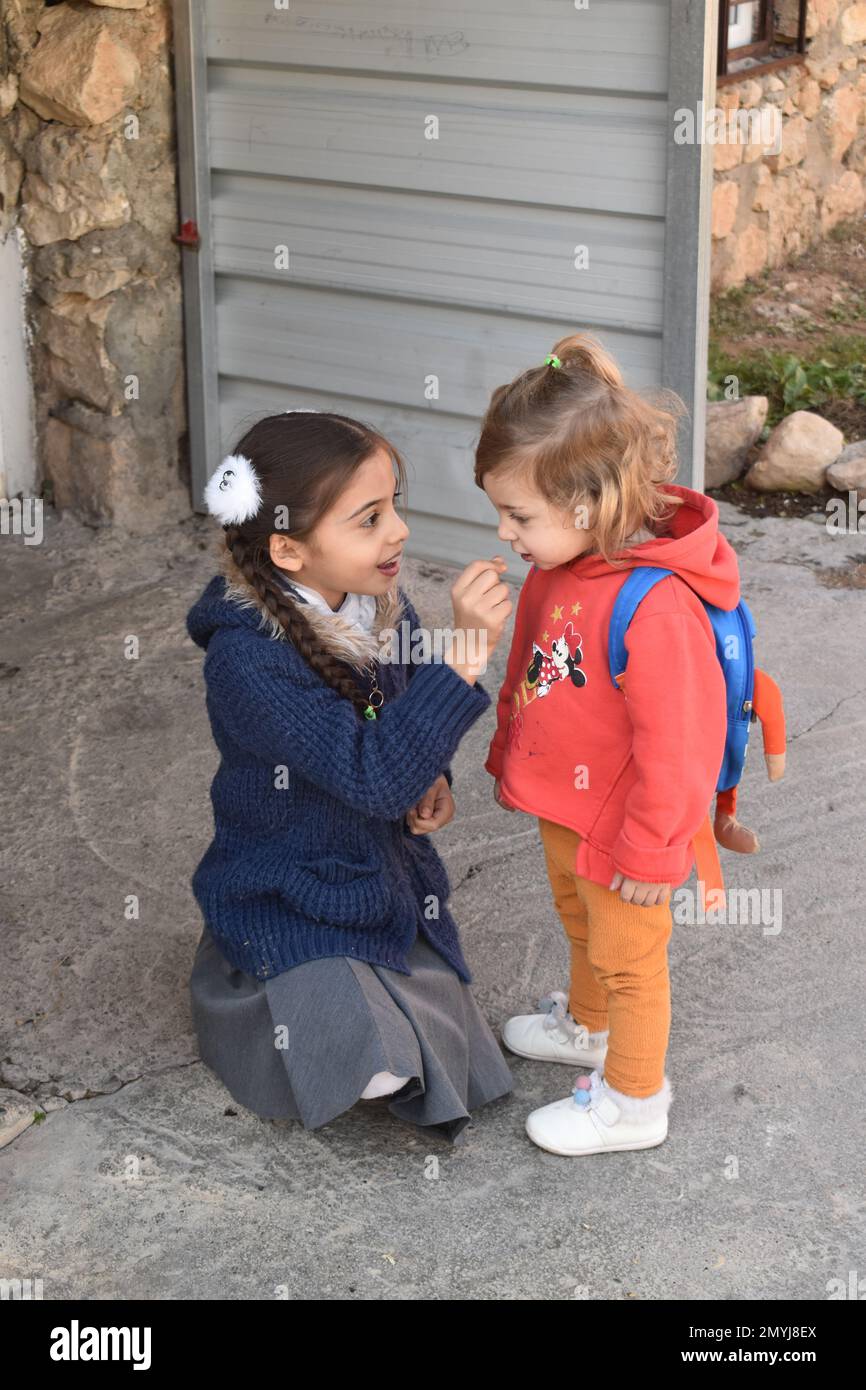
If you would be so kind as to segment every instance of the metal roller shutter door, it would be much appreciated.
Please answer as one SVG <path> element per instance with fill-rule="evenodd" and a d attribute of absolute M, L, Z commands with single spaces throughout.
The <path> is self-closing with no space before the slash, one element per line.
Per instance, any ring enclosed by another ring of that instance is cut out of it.
<path fill-rule="evenodd" d="M 409 460 L 411 553 L 463 563 L 496 544 L 492 508 L 472 482 L 472 453 L 490 390 L 545 354 L 556 337 L 582 327 L 601 336 L 635 386 L 664 382 L 680 392 L 695 415 L 695 435 L 687 425 L 682 480 L 701 487 L 702 374 L 694 370 L 701 347 L 705 266 L 700 243 L 708 173 L 703 151 L 671 144 L 671 111 L 685 93 L 692 103 L 708 89 L 707 15 L 681 0 L 594 0 L 585 11 L 561 0 L 475 0 L 467 5 L 338 1 L 279 10 L 257 0 L 177 0 L 175 11 L 182 216 L 197 219 L 201 248 L 184 253 L 194 500 L 198 506 L 205 479 L 245 426 L 260 415 L 303 405 L 356 415 L 383 430 Z M 574 269 L 575 246 L 589 247 L 589 269 Z M 276 247 L 288 248 L 288 269 L 274 267 Z M 424 138 L 429 116 L 438 118 L 439 139 Z M 430 377 L 438 380 L 438 399 L 424 396 Z"/>

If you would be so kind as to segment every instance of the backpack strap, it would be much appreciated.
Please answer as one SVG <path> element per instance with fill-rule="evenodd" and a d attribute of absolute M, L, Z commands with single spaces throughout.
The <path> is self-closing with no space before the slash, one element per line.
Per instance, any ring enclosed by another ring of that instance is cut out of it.
<path fill-rule="evenodd" d="M 642 599 L 659 582 L 675 572 L 666 569 L 639 565 L 633 569 L 617 594 L 609 625 L 608 651 L 609 671 L 612 682 L 617 689 L 622 688 L 627 662 L 625 635 L 634 614 Z M 706 911 L 708 904 L 712 908 L 722 908 L 724 903 L 724 884 L 713 826 L 708 812 L 692 841 L 701 906 Z"/>
<path fill-rule="evenodd" d="M 618 688 L 626 669 L 627 655 L 625 644 L 625 634 L 639 604 L 645 595 L 661 580 L 673 574 L 672 570 L 646 566 L 636 566 L 631 572 L 617 594 L 612 613 L 609 627 L 608 648 L 609 672 L 614 686 Z"/>
<path fill-rule="evenodd" d="M 707 908 L 724 911 L 725 907 L 725 890 L 724 883 L 713 824 L 708 813 L 692 840 L 699 897 L 702 909 L 706 912 Z"/>

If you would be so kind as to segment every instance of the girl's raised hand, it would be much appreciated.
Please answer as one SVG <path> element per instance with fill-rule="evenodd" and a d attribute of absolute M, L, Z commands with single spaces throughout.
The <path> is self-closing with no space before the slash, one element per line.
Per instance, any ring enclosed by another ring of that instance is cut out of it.
<path fill-rule="evenodd" d="M 621 899 L 639 906 L 649 907 L 664 904 L 670 896 L 671 887 L 670 883 L 643 882 L 625 877 L 622 873 L 616 872 L 609 888 L 615 892 L 619 888 Z"/>
<path fill-rule="evenodd" d="M 499 642 L 513 608 L 508 588 L 499 578 L 508 565 L 503 557 L 497 556 L 490 560 L 477 560 L 467 566 L 452 586 L 451 594 L 454 617 L 455 641 L 445 661 L 472 683 L 486 668 L 487 658 Z"/>
<path fill-rule="evenodd" d="M 503 557 L 497 556 L 490 560 L 477 560 L 468 565 L 452 586 L 451 593 L 455 627 L 463 629 L 484 629 L 488 635 L 488 646 L 491 651 L 500 639 L 506 622 L 512 610 L 509 591 L 500 577 L 508 565 Z"/>

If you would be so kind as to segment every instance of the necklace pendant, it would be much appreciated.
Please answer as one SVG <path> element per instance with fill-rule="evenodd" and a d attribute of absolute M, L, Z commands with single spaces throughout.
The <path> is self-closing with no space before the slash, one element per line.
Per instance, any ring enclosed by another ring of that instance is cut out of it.
<path fill-rule="evenodd" d="M 372 663 L 369 667 L 365 668 L 365 673 L 369 679 L 371 688 L 367 706 L 364 711 L 364 717 L 368 719 L 376 719 L 378 711 L 384 703 L 384 693 L 379 689 L 376 679 L 375 667 Z"/>

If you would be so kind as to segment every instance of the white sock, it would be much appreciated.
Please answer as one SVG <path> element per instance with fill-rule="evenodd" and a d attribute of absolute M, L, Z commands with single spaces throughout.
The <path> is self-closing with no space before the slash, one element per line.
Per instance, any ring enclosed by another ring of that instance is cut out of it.
<path fill-rule="evenodd" d="M 393 1093 L 401 1088 L 409 1081 L 410 1077 L 399 1077 L 388 1071 L 384 1071 L 376 1074 L 371 1078 L 361 1095 L 360 1099 L 370 1099 Z"/>

